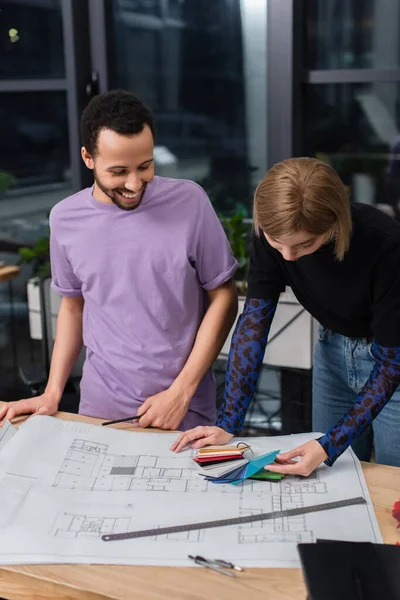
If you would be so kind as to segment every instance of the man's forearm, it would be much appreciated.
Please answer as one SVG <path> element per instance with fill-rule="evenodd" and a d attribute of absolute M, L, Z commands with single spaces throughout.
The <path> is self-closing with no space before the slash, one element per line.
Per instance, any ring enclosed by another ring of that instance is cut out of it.
<path fill-rule="evenodd" d="M 199 328 L 193 348 L 181 372 L 172 386 L 190 400 L 204 376 L 216 360 L 233 324 L 236 317 L 238 307 L 236 286 L 232 280 L 216 289 L 209 292 L 210 304 Z"/>
<path fill-rule="evenodd" d="M 59 403 L 69 375 L 82 347 L 82 322 L 83 298 L 64 298 L 61 305 L 57 321 L 57 326 L 55 342 L 53 350 L 49 377 L 45 392 L 53 396 Z"/>

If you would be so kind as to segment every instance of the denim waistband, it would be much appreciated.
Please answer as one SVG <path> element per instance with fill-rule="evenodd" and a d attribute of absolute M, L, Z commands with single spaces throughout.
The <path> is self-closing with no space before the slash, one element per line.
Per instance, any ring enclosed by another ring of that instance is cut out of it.
<path fill-rule="evenodd" d="M 367 345 L 371 344 L 374 340 L 375 339 L 371 336 L 363 337 L 357 337 L 345 336 L 329 329 L 322 325 L 320 325 L 319 328 L 319 339 L 324 339 L 327 337 L 337 335 L 359 342 L 365 345 Z"/>

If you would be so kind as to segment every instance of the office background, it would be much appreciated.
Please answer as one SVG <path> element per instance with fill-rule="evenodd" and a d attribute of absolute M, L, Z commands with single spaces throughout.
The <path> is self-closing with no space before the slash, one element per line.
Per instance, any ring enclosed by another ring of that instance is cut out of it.
<path fill-rule="evenodd" d="M 157 125 L 156 170 L 161 175 L 192 179 L 204 186 L 224 224 L 245 270 L 247 257 L 243 238 L 251 223 L 251 199 L 256 184 L 271 165 L 290 156 L 313 155 L 335 166 L 348 188 L 351 200 L 375 204 L 397 218 L 399 214 L 400 182 L 399 84 L 400 80 L 400 0 L 164 0 L 2 0 L 0 10 L 0 259 L 11 265 L 21 262 L 20 248 L 36 249 L 48 235 L 48 211 L 60 200 L 92 182 L 80 158 L 79 115 L 92 95 L 118 86 L 134 92 L 153 109 Z M 10 300 L 8 287 L 0 285 L 0 359 L 2 400 L 20 397 L 26 390 L 19 377 L 19 369 L 42 359 L 41 343 L 31 339 L 27 306 L 26 282 L 45 263 L 37 253 L 34 262 L 23 262 L 20 277 L 13 282 L 14 323 L 10 325 Z M 265 412 L 279 424 L 280 374 L 271 369 L 265 379 L 268 391 Z M 18 340 L 18 366 L 13 359 L 11 326 L 16 328 Z"/>

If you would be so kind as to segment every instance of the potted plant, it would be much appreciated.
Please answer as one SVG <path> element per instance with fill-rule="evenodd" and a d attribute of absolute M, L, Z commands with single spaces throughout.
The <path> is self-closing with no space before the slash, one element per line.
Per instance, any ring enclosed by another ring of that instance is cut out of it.
<path fill-rule="evenodd" d="M 230 216 L 219 215 L 220 220 L 226 234 L 234 255 L 239 265 L 235 275 L 235 280 L 238 290 L 240 296 L 245 295 L 247 287 L 247 280 L 250 258 L 250 246 L 251 230 L 252 226 L 250 221 L 247 217 L 247 209 L 242 205 L 238 205 L 234 214 Z"/>
<path fill-rule="evenodd" d="M 20 263 L 32 264 L 33 268 L 33 273 L 35 277 L 40 277 L 45 278 L 50 276 L 50 259 L 49 236 L 38 239 L 32 247 L 24 247 L 19 249 Z"/>
<path fill-rule="evenodd" d="M 237 261 L 239 266 L 235 274 L 235 280 L 238 290 L 240 296 L 246 295 L 247 286 L 247 280 L 250 258 L 250 249 L 252 224 L 249 213 L 250 197 L 247 204 L 241 201 L 247 194 L 241 190 L 236 191 L 236 186 L 227 189 L 226 184 L 219 184 L 209 178 L 206 178 L 198 182 L 206 192 L 214 208 L 223 227 L 231 247 L 233 253 Z"/>

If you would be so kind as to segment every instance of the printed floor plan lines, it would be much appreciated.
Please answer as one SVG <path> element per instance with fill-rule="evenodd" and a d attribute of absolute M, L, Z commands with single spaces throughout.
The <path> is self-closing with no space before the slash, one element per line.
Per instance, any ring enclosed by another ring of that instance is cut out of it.
<path fill-rule="evenodd" d="M 135 456 L 117 456 L 107 453 L 109 447 L 105 444 L 96 443 L 81 439 L 74 439 L 66 455 L 62 465 L 52 486 L 71 489 L 106 491 L 128 490 L 139 459 Z"/>
<path fill-rule="evenodd" d="M 102 534 L 119 533 L 129 530 L 130 524 L 130 517 L 121 517 L 115 516 L 111 517 L 82 515 L 64 512 L 59 514 L 52 528 L 51 533 L 54 537 L 69 538 L 100 538 Z"/>
<path fill-rule="evenodd" d="M 299 475 L 294 478 L 281 480 L 281 487 L 282 493 L 286 493 L 293 494 L 291 493 L 314 494 L 327 494 L 328 490 L 326 482 L 320 480 L 320 473 L 318 469 L 305 479 Z"/>
<path fill-rule="evenodd" d="M 0 524 L 0 531 L 13 523 L 28 496 L 31 489 L 35 482 L 35 480 L 27 477 L 23 477 L 9 473 L 4 476 L 0 483 L 0 489 L 2 490 L 1 497 Z"/>
<path fill-rule="evenodd" d="M 108 452 L 109 446 L 91 442 L 81 439 L 74 439 L 67 453 L 60 469 L 53 483 L 53 487 L 69 489 L 79 489 L 87 491 L 149 491 L 202 493 L 210 491 L 237 494 L 241 492 L 241 486 L 235 487 L 227 484 L 223 489 L 217 490 L 216 486 L 204 480 L 198 473 L 197 468 L 187 468 L 187 458 L 173 456 L 169 458 L 144 455 L 114 455 Z"/>
<path fill-rule="evenodd" d="M 105 516 L 82 514 L 63 512 L 58 515 L 51 529 L 51 533 L 52 537 L 73 539 L 80 538 L 90 538 L 94 539 L 99 538 L 105 534 L 126 532 L 132 529 L 131 517 L 127 516 Z M 159 536 L 154 536 L 148 539 L 155 541 L 160 537 L 163 541 L 182 542 L 201 542 L 204 538 L 204 530 L 194 530 L 192 531 L 177 532 Z"/>
<path fill-rule="evenodd" d="M 169 450 L 177 434 L 131 432 L 43 416 L 36 416 L 27 420 L 0 453 L 0 564 L 97 564 L 189 566 L 188 553 L 225 558 L 247 567 L 300 567 L 297 543 L 314 541 L 318 538 L 381 543 L 381 537 L 360 464 L 352 451 L 348 450 L 338 460 L 333 469 L 323 466 L 308 478 L 288 476 L 280 481 L 247 480 L 239 485 L 214 484 L 205 480 L 193 458 L 196 451 L 190 450 L 177 454 Z M 200 529 L 157 535 L 158 529 L 303 507 L 362 495 L 367 501 L 366 505 L 341 508 L 337 515 L 327 515 L 324 511 L 289 517 L 279 517 L 221 528 Z M 286 451 L 317 437 L 318 433 L 266 438 L 245 438 L 256 456 L 280 448 Z M 152 529 L 152 537 L 105 543 L 101 536 L 105 534 L 144 530 Z"/>
<path fill-rule="evenodd" d="M 279 517 L 271 520 L 259 521 L 239 526 L 238 537 L 239 544 L 264 543 L 276 542 L 287 543 L 306 543 L 314 541 L 314 537 L 313 532 L 308 530 L 306 515 L 300 515 L 289 517 Z M 300 494 L 285 494 L 279 495 L 275 494 L 270 497 L 259 501 L 257 507 L 255 500 L 251 500 L 242 501 L 240 509 L 240 516 L 245 516 L 274 511 L 279 511 L 294 508 L 299 508 L 304 506 L 304 497 Z"/>

